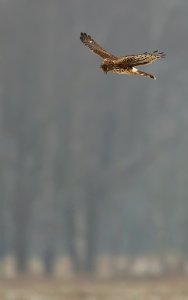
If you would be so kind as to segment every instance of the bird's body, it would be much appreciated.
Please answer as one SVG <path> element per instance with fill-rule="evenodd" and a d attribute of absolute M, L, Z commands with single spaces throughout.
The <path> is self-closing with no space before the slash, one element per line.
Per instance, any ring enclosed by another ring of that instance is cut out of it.
<path fill-rule="evenodd" d="M 85 33 L 81 33 L 80 38 L 83 44 L 87 46 L 91 50 L 98 55 L 103 58 L 103 60 L 101 66 L 100 66 L 102 70 L 106 73 L 110 72 L 114 73 L 132 75 L 139 75 L 152 78 L 152 79 L 156 79 L 154 75 L 139 70 L 134 67 L 136 66 L 143 65 L 152 63 L 153 62 L 158 59 L 165 57 L 165 54 L 162 52 L 158 52 L 157 50 L 151 53 L 146 52 L 141 54 L 129 55 L 118 57 L 115 56 L 108 52 L 95 42 L 90 36 Z"/>

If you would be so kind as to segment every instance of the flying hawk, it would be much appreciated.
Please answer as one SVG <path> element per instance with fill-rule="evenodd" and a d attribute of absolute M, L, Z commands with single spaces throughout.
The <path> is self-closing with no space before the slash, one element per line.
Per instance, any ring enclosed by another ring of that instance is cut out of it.
<path fill-rule="evenodd" d="M 158 59 L 163 58 L 166 56 L 163 52 L 158 52 L 158 50 L 155 51 L 151 53 L 146 52 L 141 54 L 136 54 L 123 56 L 119 57 L 115 56 L 108 52 L 104 49 L 91 38 L 91 36 L 81 32 L 80 38 L 83 44 L 85 45 L 91 50 L 98 55 L 103 58 L 102 65 L 101 63 L 100 67 L 107 75 L 107 72 L 117 73 L 121 74 L 134 75 L 139 75 L 147 77 L 154 79 L 156 79 L 157 78 L 153 75 L 137 69 L 136 66 L 142 65 L 149 64 L 153 62 Z"/>

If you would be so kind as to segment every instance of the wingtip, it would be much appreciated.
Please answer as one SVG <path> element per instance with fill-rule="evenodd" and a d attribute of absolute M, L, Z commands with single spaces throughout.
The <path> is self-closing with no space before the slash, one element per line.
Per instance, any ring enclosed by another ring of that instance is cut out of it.
<path fill-rule="evenodd" d="M 84 35 L 84 33 L 82 31 L 80 34 L 80 39 L 82 42 Z"/>
<path fill-rule="evenodd" d="M 153 54 L 159 55 L 161 59 L 162 58 L 165 58 L 166 57 L 166 53 L 162 52 L 159 52 L 159 50 L 155 50 L 154 49 Z"/>
<path fill-rule="evenodd" d="M 88 37 L 90 36 L 85 33 L 86 32 L 81 32 L 80 34 L 80 38 L 83 38 Z"/>
<path fill-rule="evenodd" d="M 166 53 L 162 52 L 159 52 L 159 54 L 161 58 L 165 58 L 166 57 Z"/>

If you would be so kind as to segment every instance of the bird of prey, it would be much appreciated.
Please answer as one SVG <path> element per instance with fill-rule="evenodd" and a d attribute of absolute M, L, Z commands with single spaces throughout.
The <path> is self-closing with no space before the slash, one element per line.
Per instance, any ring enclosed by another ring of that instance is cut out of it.
<path fill-rule="evenodd" d="M 117 57 L 108 52 L 98 44 L 91 38 L 91 36 L 81 32 L 80 39 L 84 45 L 88 47 L 91 50 L 98 55 L 103 59 L 102 63 L 100 67 L 106 74 L 109 72 L 121 74 L 134 75 L 139 75 L 147 77 L 154 79 L 156 79 L 157 78 L 153 75 L 137 69 L 136 66 L 142 65 L 149 64 L 157 60 L 166 56 L 164 52 L 158 52 L 158 50 L 155 51 L 151 53 L 147 52 L 139 54 L 135 54 Z"/>

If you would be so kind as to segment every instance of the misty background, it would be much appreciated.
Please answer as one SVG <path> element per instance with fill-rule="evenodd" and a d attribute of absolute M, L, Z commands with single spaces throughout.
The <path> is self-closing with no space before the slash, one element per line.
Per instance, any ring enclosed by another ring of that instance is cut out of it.
<path fill-rule="evenodd" d="M 50 273 L 69 275 L 85 271 L 109 274 L 114 271 L 124 274 L 135 258 L 161 258 L 160 266 L 164 266 L 164 257 L 174 257 L 187 262 L 188 254 L 188 100 L 187 94 L 188 74 L 187 50 L 188 46 L 188 1 L 184 0 L 131 0 L 104 1 L 16 0 L 0 0 L 0 183 L 0 273 L 11 276 L 17 272 Z M 81 44 L 79 37 L 81 31 L 88 33 L 102 46 L 116 55 L 122 55 L 157 50 L 167 52 L 167 58 L 141 69 L 157 75 L 156 81 L 141 77 L 110 74 L 104 75 L 99 68 L 100 59 Z"/>

